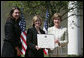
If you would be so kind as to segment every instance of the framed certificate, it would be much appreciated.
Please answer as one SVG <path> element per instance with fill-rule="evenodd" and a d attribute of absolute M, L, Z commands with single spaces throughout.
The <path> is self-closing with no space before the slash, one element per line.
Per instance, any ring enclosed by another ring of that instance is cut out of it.
<path fill-rule="evenodd" d="M 37 34 L 37 43 L 38 47 L 43 48 L 54 48 L 54 35 L 50 34 Z"/>

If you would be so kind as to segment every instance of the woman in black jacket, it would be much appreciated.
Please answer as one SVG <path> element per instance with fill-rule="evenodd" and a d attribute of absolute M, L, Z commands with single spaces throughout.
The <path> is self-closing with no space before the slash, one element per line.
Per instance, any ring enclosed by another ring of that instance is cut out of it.
<path fill-rule="evenodd" d="M 29 57 L 44 57 L 43 49 L 38 47 L 37 44 L 37 34 L 45 34 L 45 33 L 40 27 L 42 23 L 41 18 L 39 15 L 37 15 L 33 17 L 33 27 L 28 29 L 27 34 L 27 46 L 26 55 L 24 56 Z"/>
<path fill-rule="evenodd" d="M 17 7 L 13 7 L 15 8 L 11 8 L 13 9 L 11 10 L 9 15 L 10 15 L 7 20 L 5 26 L 5 38 L 2 50 L 2 57 L 15 57 L 20 54 L 20 51 L 17 49 L 21 49 L 20 35 L 21 32 L 19 24 L 20 18 L 20 9 Z"/>

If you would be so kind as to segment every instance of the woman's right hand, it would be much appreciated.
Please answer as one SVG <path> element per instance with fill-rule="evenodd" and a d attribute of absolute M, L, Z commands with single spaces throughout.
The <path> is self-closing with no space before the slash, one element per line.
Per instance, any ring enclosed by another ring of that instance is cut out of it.
<path fill-rule="evenodd" d="M 37 50 L 42 49 L 36 45 L 35 47 Z"/>
<path fill-rule="evenodd" d="M 18 57 L 19 56 L 21 55 L 20 51 L 18 47 L 16 47 Z"/>

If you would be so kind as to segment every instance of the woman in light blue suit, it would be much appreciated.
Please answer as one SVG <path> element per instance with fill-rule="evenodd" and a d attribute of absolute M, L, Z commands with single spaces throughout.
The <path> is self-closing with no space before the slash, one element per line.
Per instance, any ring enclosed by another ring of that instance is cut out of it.
<path fill-rule="evenodd" d="M 67 28 L 62 27 L 60 26 L 61 20 L 62 22 L 61 15 L 59 13 L 55 13 L 52 18 L 54 25 L 54 26 L 48 28 L 48 34 L 53 34 L 54 36 L 55 41 L 54 39 L 55 44 L 55 48 L 53 49 L 49 49 L 48 53 L 50 57 L 58 57 L 65 56 L 67 53 L 67 46 L 68 42 L 67 33 Z"/>

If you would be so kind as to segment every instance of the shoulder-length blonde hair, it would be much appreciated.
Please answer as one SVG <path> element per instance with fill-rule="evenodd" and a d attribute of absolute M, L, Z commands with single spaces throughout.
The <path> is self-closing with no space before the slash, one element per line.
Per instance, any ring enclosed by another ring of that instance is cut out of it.
<path fill-rule="evenodd" d="M 39 15 L 35 15 L 32 20 L 32 25 L 35 26 L 35 22 L 38 20 L 40 20 L 41 24 L 40 27 L 42 24 L 42 19 Z"/>
<path fill-rule="evenodd" d="M 60 21 L 62 21 L 61 14 L 60 13 L 56 13 L 52 16 L 52 20 L 54 20 L 56 18 L 60 18 Z"/>

